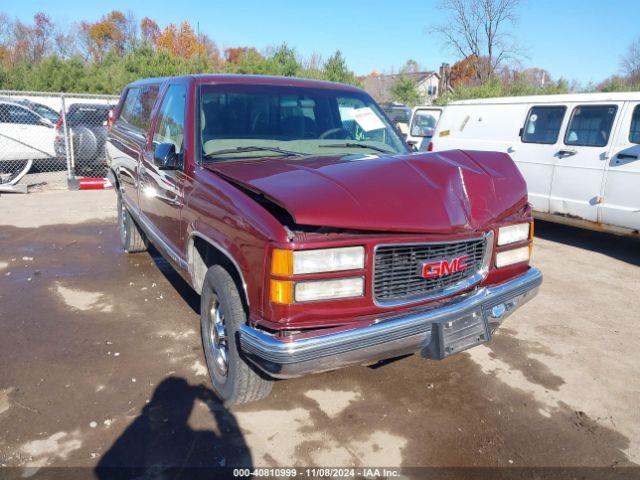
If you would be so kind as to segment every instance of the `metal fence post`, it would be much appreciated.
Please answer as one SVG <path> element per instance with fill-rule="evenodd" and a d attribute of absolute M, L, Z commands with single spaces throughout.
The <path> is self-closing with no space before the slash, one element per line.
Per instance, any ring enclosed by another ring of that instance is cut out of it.
<path fill-rule="evenodd" d="M 65 154 L 67 166 L 68 181 L 72 180 L 74 176 L 74 172 L 72 170 L 71 156 L 70 152 L 68 131 L 67 126 L 66 111 L 65 96 L 63 92 L 61 95 L 61 111 L 63 131 L 65 148 Z"/>

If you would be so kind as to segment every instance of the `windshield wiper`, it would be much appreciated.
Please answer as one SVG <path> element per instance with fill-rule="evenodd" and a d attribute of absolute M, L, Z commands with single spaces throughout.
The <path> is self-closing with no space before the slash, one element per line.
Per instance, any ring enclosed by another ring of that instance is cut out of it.
<path fill-rule="evenodd" d="M 365 148 L 369 149 L 383 153 L 396 153 L 396 152 L 379 147 L 357 142 L 348 142 L 344 143 L 330 144 L 319 145 L 319 147 L 340 148 L 340 147 L 357 148 Z"/>
<path fill-rule="evenodd" d="M 227 149 L 223 149 L 211 152 L 204 155 L 205 158 L 209 158 L 220 155 L 235 153 L 243 153 L 257 151 L 272 151 L 280 154 L 283 156 L 299 156 L 304 155 L 303 153 L 286 150 L 281 149 L 277 147 L 259 146 L 247 146 L 243 147 L 239 147 Z"/>

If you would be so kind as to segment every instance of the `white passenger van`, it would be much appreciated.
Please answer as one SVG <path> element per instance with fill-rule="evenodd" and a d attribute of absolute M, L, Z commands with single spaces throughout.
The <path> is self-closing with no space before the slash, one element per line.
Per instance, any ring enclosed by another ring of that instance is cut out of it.
<path fill-rule="evenodd" d="M 638 235 L 640 228 L 640 92 L 626 92 L 515 97 L 460 101 L 447 105 L 440 118 L 428 149 L 435 151 L 458 149 L 500 151 L 509 153 L 521 171 L 528 185 L 529 197 L 537 217 L 554 221 L 617 233 Z"/>

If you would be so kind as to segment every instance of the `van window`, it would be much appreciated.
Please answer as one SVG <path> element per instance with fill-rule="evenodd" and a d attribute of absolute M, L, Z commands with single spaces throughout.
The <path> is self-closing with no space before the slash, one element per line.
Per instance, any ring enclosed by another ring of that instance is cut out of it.
<path fill-rule="evenodd" d="M 123 120 L 132 127 L 143 131 L 147 131 L 149 127 L 152 108 L 157 98 L 159 87 L 158 85 L 148 85 L 148 86 L 132 88 L 128 92 L 123 105 L 119 118 Z"/>
<path fill-rule="evenodd" d="M 161 106 L 157 124 L 153 139 L 154 146 L 161 143 L 172 143 L 175 147 L 176 154 L 182 153 L 183 147 L 186 94 L 186 87 L 182 85 L 172 85 L 168 89 Z"/>
<path fill-rule="evenodd" d="M 414 114 L 410 131 L 412 136 L 423 137 L 431 137 L 433 134 L 441 114 L 441 112 L 437 110 L 428 110 L 416 110 L 415 114 Z"/>
<path fill-rule="evenodd" d="M 611 105 L 583 106 L 575 107 L 565 137 L 565 145 L 601 147 L 607 145 L 615 116 L 617 111 L 617 106 Z"/>
<path fill-rule="evenodd" d="M 640 104 L 635 107 L 633 112 L 630 131 L 629 140 L 632 143 L 640 144 Z"/>
<path fill-rule="evenodd" d="M 555 144 L 556 143 L 566 110 L 566 106 L 536 106 L 532 107 L 526 120 L 521 139 L 525 143 Z"/>

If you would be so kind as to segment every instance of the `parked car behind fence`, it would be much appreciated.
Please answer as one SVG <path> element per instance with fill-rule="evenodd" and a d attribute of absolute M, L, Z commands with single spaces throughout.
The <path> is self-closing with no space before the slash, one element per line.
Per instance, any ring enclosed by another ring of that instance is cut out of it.
<path fill-rule="evenodd" d="M 71 151 L 70 157 L 76 172 L 84 175 L 102 177 L 106 175 L 105 143 L 108 125 L 109 112 L 112 107 L 107 105 L 76 103 L 69 106 L 66 116 L 66 121 L 69 137 L 65 143 L 64 126 L 64 120 L 61 114 L 56 123 L 56 129 L 58 133 L 55 140 L 55 152 L 60 157 L 66 157 L 66 143 L 70 143 L 69 147 Z"/>
<path fill-rule="evenodd" d="M 22 185 L 46 185 L 65 186 L 68 180 L 80 176 L 106 176 L 104 147 L 109 111 L 116 102 L 118 97 L 103 95 L 33 92 L 0 91 L 0 184 L 6 184 L 20 176 Z M 17 175 L 24 171 L 27 175 Z"/>

